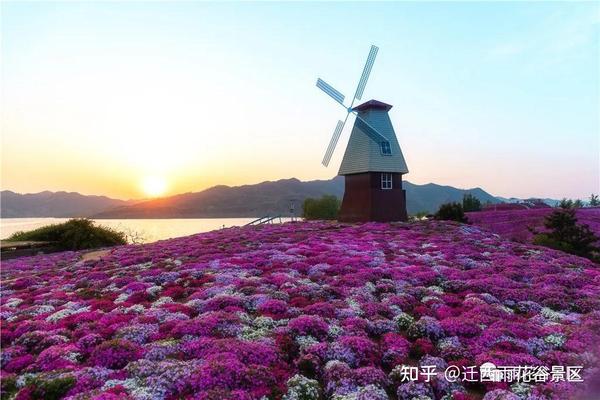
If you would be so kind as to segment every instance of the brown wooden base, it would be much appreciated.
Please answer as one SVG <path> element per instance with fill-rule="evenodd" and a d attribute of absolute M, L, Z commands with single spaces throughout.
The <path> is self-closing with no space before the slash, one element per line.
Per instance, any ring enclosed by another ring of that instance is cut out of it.
<path fill-rule="evenodd" d="M 382 222 L 397 221 L 407 221 L 408 217 L 406 209 L 406 199 L 405 190 L 402 189 L 402 174 L 396 173 L 393 174 L 393 189 L 381 189 L 381 172 L 369 172 L 349 175 L 345 175 L 345 191 L 340 211 L 338 216 L 338 220 L 344 222 L 353 222 L 376 221 Z"/>

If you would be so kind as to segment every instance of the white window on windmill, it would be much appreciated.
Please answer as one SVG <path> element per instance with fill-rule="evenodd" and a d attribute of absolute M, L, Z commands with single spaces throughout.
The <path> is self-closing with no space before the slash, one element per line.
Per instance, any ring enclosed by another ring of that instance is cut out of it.
<path fill-rule="evenodd" d="M 392 174 L 390 173 L 382 173 L 381 176 L 381 189 L 387 190 L 388 189 L 392 189 L 393 185 L 392 180 Z"/>
<path fill-rule="evenodd" d="M 384 141 L 380 143 L 381 151 L 382 155 L 391 155 L 391 149 L 390 142 L 386 141 Z"/>

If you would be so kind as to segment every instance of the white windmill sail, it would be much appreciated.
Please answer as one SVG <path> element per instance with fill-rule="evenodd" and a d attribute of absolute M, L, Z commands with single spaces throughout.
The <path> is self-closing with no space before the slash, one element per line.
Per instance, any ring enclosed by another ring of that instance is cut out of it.
<path fill-rule="evenodd" d="M 346 118 L 342 121 L 340 120 L 337 124 L 322 161 L 322 164 L 327 167 L 335 150 L 338 141 L 350 113 L 356 113 L 353 108 L 354 102 L 361 99 L 378 52 L 378 47 L 372 45 L 354 96 L 349 107 L 344 106 L 345 96 L 322 79 L 318 78 L 316 85 L 328 95 L 345 108 L 347 112 Z M 379 145 L 384 144 L 390 151 L 393 147 L 389 143 L 385 144 L 387 141 L 386 137 L 380 133 L 364 119 L 357 115 L 358 121 L 363 127 L 362 132 L 371 140 Z"/>

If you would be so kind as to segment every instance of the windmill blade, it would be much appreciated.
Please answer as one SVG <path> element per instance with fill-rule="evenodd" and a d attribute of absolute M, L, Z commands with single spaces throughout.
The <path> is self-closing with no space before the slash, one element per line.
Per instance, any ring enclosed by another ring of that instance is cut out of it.
<path fill-rule="evenodd" d="M 355 94 L 355 99 L 361 100 L 366 85 L 377 54 L 378 50 L 377 46 L 372 45 L 361 77 Z"/>
<path fill-rule="evenodd" d="M 363 132 L 371 139 L 379 145 L 384 142 L 389 142 L 389 140 L 364 120 L 364 119 L 357 115 L 355 125 L 357 127 Z"/>
<path fill-rule="evenodd" d="M 346 121 L 339 120 L 335 129 L 332 137 L 323 159 L 322 163 L 326 168 L 330 161 L 342 131 Z"/>
<path fill-rule="evenodd" d="M 330 85 L 321 79 L 319 77 L 316 84 L 316 86 L 322 90 L 336 101 L 342 105 L 345 98 L 345 96 Z"/>

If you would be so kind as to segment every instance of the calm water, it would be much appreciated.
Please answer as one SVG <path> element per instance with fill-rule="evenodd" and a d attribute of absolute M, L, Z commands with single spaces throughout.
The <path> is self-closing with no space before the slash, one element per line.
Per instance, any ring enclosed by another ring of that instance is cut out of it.
<path fill-rule="evenodd" d="M 223 227 L 241 226 L 255 219 L 253 218 L 207 218 L 205 219 L 103 219 L 95 221 L 97 224 L 113 228 L 126 233 L 129 238 L 137 238 L 136 242 L 152 242 L 158 240 L 184 236 L 219 229 Z M 63 222 L 69 220 L 66 218 L 8 218 L 4 219 L 0 219 L 0 239 L 5 239 L 15 232 L 20 231 L 25 231 L 41 227 L 46 225 Z"/>

